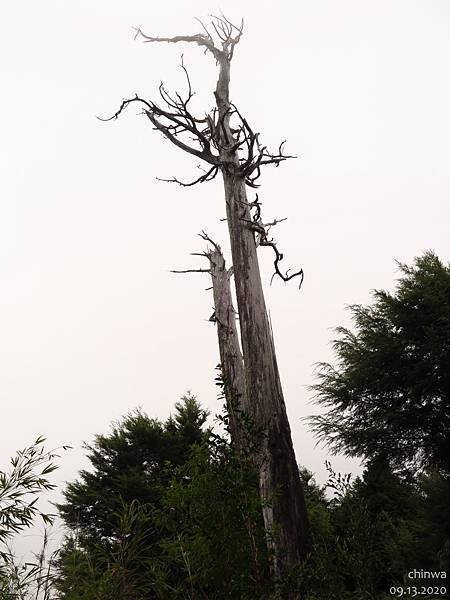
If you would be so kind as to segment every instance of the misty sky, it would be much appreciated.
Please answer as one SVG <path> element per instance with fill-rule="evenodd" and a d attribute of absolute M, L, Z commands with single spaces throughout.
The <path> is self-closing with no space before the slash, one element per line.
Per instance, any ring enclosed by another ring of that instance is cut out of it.
<path fill-rule="evenodd" d="M 170 269 L 205 266 L 189 253 L 204 250 L 205 244 L 197 235 L 203 228 L 229 252 L 220 179 L 190 189 L 156 181 L 156 177 L 198 177 L 197 161 L 169 145 L 132 106 L 117 122 L 102 123 L 95 117 L 112 115 L 123 99 L 136 93 L 154 99 L 161 79 L 169 89 L 183 89 L 185 84 L 179 65 L 182 52 L 197 94 L 193 102 L 200 115 L 212 107 L 216 73 L 214 61 L 197 47 L 133 42 L 133 25 L 152 35 L 195 34 L 201 26 L 193 19 L 221 10 L 233 21 L 245 20 L 245 34 L 235 52 L 230 96 L 269 148 L 287 138 L 286 151 L 298 157 L 263 173 L 259 193 L 266 221 L 288 216 L 274 231 L 286 268 L 304 267 L 304 288 L 277 280 L 269 287 L 273 259 L 270 248 L 259 251 L 289 417 L 298 461 L 325 479 L 325 451 L 317 447 L 301 417 L 314 412 L 308 387 L 314 382 L 314 363 L 331 359 L 332 326 L 350 324 L 346 304 L 369 302 L 371 288 L 393 288 L 398 273 L 394 259 L 407 263 L 426 249 L 434 249 L 444 262 L 450 259 L 449 217 L 450 165 L 450 3 L 446 0 L 301 0 L 286 2 L 222 0 L 220 7 L 202 0 L 155 3 L 148 0 L 52 0 L 12 2 L 0 0 L 0 61 L 1 65 L 0 136 L 0 468 L 6 468 L 9 456 L 42 433 L 52 448 L 69 443 L 75 448 L 64 455 L 54 481 L 72 480 L 85 464 L 81 445 L 138 405 L 152 416 L 166 418 L 181 395 L 190 389 L 213 414 L 220 410 L 214 379 L 218 355 L 215 327 L 207 320 L 213 308 L 206 275 L 172 275 Z M 338 469 L 354 470 L 356 464 L 340 458 L 332 461 Z"/>

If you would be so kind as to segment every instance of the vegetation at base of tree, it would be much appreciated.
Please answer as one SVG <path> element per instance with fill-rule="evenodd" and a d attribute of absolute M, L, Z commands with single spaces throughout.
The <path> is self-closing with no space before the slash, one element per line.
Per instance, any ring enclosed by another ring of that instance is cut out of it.
<path fill-rule="evenodd" d="M 314 386 L 319 404 L 329 410 L 324 414 L 313 417 L 311 421 L 316 434 L 335 451 L 369 459 L 378 455 L 386 456 L 395 468 L 414 475 L 426 468 L 436 468 L 450 475 L 450 266 L 445 266 L 433 252 L 428 252 L 415 259 L 414 266 L 399 264 L 403 277 L 399 280 L 396 292 L 374 291 L 374 304 L 368 306 L 354 305 L 350 307 L 355 325 L 355 332 L 341 327 L 336 330 L 340 338 L 333 342 L 337 358 L 337 367 L 322 362 L 318 385 Z"/>
<path fill-rule="evenodd" d="M 335 472 L 328 462 L 328 482 L 319 486 L 307 468 L 299 468 L 311 527 L 312 547 L 306 563 L 277 582 L 270 570 L 271 559 L 265 537 L 276 536 L 278 531 L 264 531 L 255 452 L 262 434 L 245 414 L 240 416 L 247 435 L 239 455 L 231 445 L 227 412 L 218 418 L 220 431 L 206 426 L 207 413 L 190 393 L 176 403 L 173 416 L 163 422 L 137 409 L 113 425 L 109 434 L 97 436 L 86 448 L 92 468 L 80 472 L 78 480 L 67 485 L 59 510 L 67 528 L 67 536 L 57 555 L 47 555 L 45 547 L 32 564 L 19 563 L 5 545 L 11 535 L 29 525 L 38 514 L 37 499 L 41 491 L 52 487 L 47 478 L 54 468 L 53 454 L 43 451 L 43 440 L 18 454 L 9 473 L 0 473 L 0 521 L 4 550 L 0 557 L 0 600 L 132 600 L 207 599 L 277 600 L 296 597 L 306 600 L 386 600 L 393 597 L 390 588 L 412 585 L 407 573 L 414 569 L 450 574 L 450 477 L 441 453 L 446 442 L 439 429 L 425 436 L 426 428 L 436 421 L 437 405 L 443 408 L 442 420 L 446 418 L 445 376 L 431 381 L 428 388 L 418 380 L 440 356 L 435 347 L 438 337 L 443 357 L 447 350 L 445 293 L 449 272 L 431 252 L 426 254 L 411 268 L 405 267 L 395 295 L 377 292 L 375 307 L 359 310 L 370 320 L 357 321 L 357 331 L 346 358 L 355 358 L 354 349 L 359 347 L 361 361 L 345 374 L 346 362 L 338 364 L 344 382 L 369 362 L 365 353 L 371 339 L 375 365 L 385 365 L 378 355 L 385 351 L 393 359 L 391 339 L 400 333 L 392 315 L 414 305 L 413 316 L 406 310 L 403 333 L 409 341 L 398 346 L 411 349 L 416 338 L 416 354 L 404 357 L 411 370 L 411 401 L 406 401 L 403 412 L 398 412 L 400 403 L 392 403 L 392 418 L 398 426 L 398 443 L 390 454 L 385 446 L 394 434 L 379 426 L 387 406 L 378 390 L 391 382 L 391 397 L 385 388 L 386 398 L 395 398 L 400 386 L 393 374 L 404 377 L 402 360 L 394 361 L 387 381 L 368 375 L 365 389 L 359 398 L 363 407 L 375 406 L 361 426 L 355 421 L 356 437 L 364 425 L 369 429 L 372 454 L 366 449 L 364 472 L 357 478 Z M 406 446 L 417 390 L 435 390 L 434 397 L 422 396 L 422 422 L 416 447 Z M 447 578 L 426 583 L 448 588 Z M 343 431 L 343 440 L 348 443 L 352 420 Z M 437 331 L 431 322 L 440 315 L 441 330 Z M 350 406 L 359 411 L 356 391 Z M 379 299 L 389 299 L 389 311 Z M 420 312 L 434 315 L 427 320 Z M 439 374 L 440 364 L 431 371 Z M 334 433 L 328 441 L 337 442 Z M 423 334 L 412 331 L 416 326 Z"/>
<path fill-rule="evenodd" d="M 91 472 L 90 482 L 95 483 L 96 496 L 89 494 L 87 479 L 78 501 L 78 510 L 90 513 L 90 518 L 69 526 L 66 540 L 57 558 L 41 559 L 42 569 L 28 575 L 10 561 L 9 579 L 4 581 L 2 600 L 35 599 L 36 582 L 47 585 L 45 600 L 106 600 L 125 597 L 129 600 L 209 598 L 263 599 L 280 598 L 295 590 L 306 600 L 389 599 L 389 587 L 402 584 L 407 572 L 414 568 L 450 572 L 450 517 L 448 503 L 450 479 L 438 472 L 423 473 L 414 484 L 398 476 L 385 459 L 377 458 L 368 463 L 361 477 L 355 479 L 334 473 L 330 464 L 328 484 L 320 487 L 307 469 L 300 469 L 312 529 L 313 547 L 306 566 L 278 584 L 271 580 L 256 476 L 250 455 L 238 457 L 231 447 L 226 432 L 217 435 L 205 428 L 204 413 L 193 397 L 189 402 L 194 443 L 184 451 L 181 443 L 175 456 L 186 458 L 176 465 L 168 462 L 162 442 L 153 446 L 153 464 L 161 475 L 147 478 L 153 502 L 128 496 L 125 501 L 110 481 L 123 485 L 122 478 L 105 478 L 104 498 L 101 497 L 101 461 Z M 115 447 L 115 464 L 136 471 L 135 456 L 148 451 L 148 436 L 135 434 L 148 428 L 162 437 L 186 430 L 178 416 L 186 414 L 184 401 L 178 404 L 174 418 L 162 423 L 149 418 L 142 411 L 133 413 L 114 425 L 110 435 L 98 436 L 90 448 L 91 453 L 99 443 L 105 449 L 123 435 L 128 442 Z M 93 536 L 92 523 L 101 531 L 102 503 L 110 502 L 113 495 L 118 501 L 110 519 L 105 523 L 105 535 Z M 66 505 L 64 515 L 73 515 Z"/>
<path fill-rule="evenodd" d="M 59 590 L 65 599 L 90 597 L 107 598 L 113 594 L 136 598 L 145 591 L 145 598 L 233 597 L 246 598 L 263 597 L 271 586 L 264 527 L 262 519 L 257 475 L 250 457 L 237 457 L 226 436 L 202 429 L 206 414 L 191 395 L 176 405 L 176 414 L 165 423 L 153 420 L 141 413 L 128 416 L 114 428 L 110 436 L 98 436 L 88 455 L 96 460 L 94 473 L 81 472 L 82 481 L 69 485 L 65 493 L 66 503 L 60 506 L 61 515 L 72 530 L 66 541 L 59 563 Z M 108 460 L 108 477 L 103 477 L 106 465 L 98 459 L 100 446 L 104 455 L 110 457 L 109 447 L 124 438 L 134 440 L 134 444 L 121 444 L 115 458 L 120 468 L 116 471 Z M 127 484 L 123 488 L 124 474 L 130 471 L 139 482 L 139 496 L 124 496 L 131 489 Z M 118 508 L 110 511 L 106 528 L 100 527 L 104 507 L 97 509 L 103 483 L 104 505 L 118 504 Z M 151 463 L 133 459 L 144 451 L 151 454 Z M 229 427 L 226 415 L 221 421 L 222 429 Z M 145 435 L 135 436 L 137 426 Z M 139 464 L 147 464 L 147 468 L 139 471 Z M 76 514 L 88 515 L 75 521 Z"/>
<path fill-rule="evenodd" d="M 124 416 L 121 422 L 113 424 L 110 435 L 97 435 L 92 445 L 85 445 L 87 456 L 92 466 L 92 471 L 81 471 L 79 480 L 68 485 L 63 493 L 65 501 L 57 506 L 66 525 L 82 532 L 84 538 L 109 543 L 117 530 L 117 522 L 124 506 L 136 502 L 159 507 L 163 491 L 170 481 L 174 468 L 183 464 L 187 459 L 191 446 L 200 443 L 207 433 L 202 429 L 207 417 L 207 411 L 203 411 L 193 396 L 188 393 L 175 406 L 175 415 L 164 422 L 149 417 L 139 409 Z"/>
<path fill-rule="evenodd" d="M 297 593 L 306 600 L 389 599 L 389 587 L 404 585 L 406 573 L 417 567 L 434 571 L 450 570 L 450 518 L 447 500 L 450 494 L 450 479 L 437 471 L 423 472 L 414 484 L 398 476 L 386 459 L 377 456 L 368 462 L 362 476 L 355 479 L 335 473 L 328 462 L 329 478 L 325 486 L 319 486 L 306 468 L 300 469 L 312 531 L 313 546 L 306 565 L 278 583 L 271 578 L 255 468 L 251 458 L 253 450 L 251 437 L 258 434 L 250 428 L 249 453 L 238 456 L 231 447 L 226 431 L 221 436 L 208 430 L 192 445 L 186 461 L 174 467 L 166 463 L 165 484 L 158 488 L 161 494 L 157 503 L 132 502 L 124 505 L 117 515 L 117 531 L 111 540 L 94 542 L 90 536 L 83 537 L 83 527 L 79 526 L 67 540 L 59 566 L 59 598 L 68 600 L 115 597 L 173 599 L 203 598 L 274 599 Z M 226 429 L 228 421 L 226 413 L 221 419 Z"/>
<path fill-rule="evenodd" d="M 230 598 L 243 599 L 283 597 L 283 586 L 278 586 L 280 596 L 275 596 L 275 586 L 270 577 L 256 478 L 251 465 L 235 456 L 225 437 L 217 437 L 193 448 L 186 463 L 174 471 L 172 480 L 164 492 L 159 509 L 136 503 L 124 507 L 113 545 L 82 544 L 72 536 L 68 541 L 60 565 L 60 597 L 68 600 L 119 597 L 127 592 L 129 598 Z M 326 486 L 319 486 L 306 469 L 301 469 L 314 543 L 307 565 L 283 583 L 285 591 L 297 590 L 306 600 L 388 598 L 391 585 L 402 585 L 407 572 L 418 567 L 435 571 L 450 570 L 450 522 L 447 505 L 450 489 L 450 481 L 437 472 L 425 475 L 414 485 L 398 477 L 385 460 L 377 459 L 368 464 L 362 476 L 353 480 L 334 473 L 329 464 L 330 476 Z"/>

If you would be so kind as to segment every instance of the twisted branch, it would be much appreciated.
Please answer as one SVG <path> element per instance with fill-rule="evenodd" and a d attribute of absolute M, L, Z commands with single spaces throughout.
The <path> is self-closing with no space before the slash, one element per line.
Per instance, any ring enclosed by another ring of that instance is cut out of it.
<path fill-rule="evenodd" d="M 221 170 L 234 166 L 235 154 L 243 150 L 245 156 L 238 159 L 239 165 L 235 174 L 242 178 L 248 186 L 254 188 L 258 187 L 257 181 L 261 174 L 261 167 L 268 164 L 278 165 L 292 156 L 283 153 L 284 140 L 280 145 L 277 153 L 272 153 L 259 143 L 259 133 L 255 133 L 252 128 L 233 103 L 219 113 L 216 107 L 208 114 L 201 118 L 192 114 L 189 104 L 194 95 L 189 74 L 182 55 L 180 66 L 186 78 L 187 90 L 184 98 L 178 92 L 171 94 L 161 82 L 158 89 L 162 105 L 137 95 L 123 101 L 119 108 L 110 118 L 98 118 L 103 121 L 116 120 L 127 107 L 134 102 L 139 104 L 155 130 L 160 131 L 169 141 L 182 150 L 206 162 L 210 167 L 199 177 L 187 182 L 181 181 L 175 177 L 158 179 L 166 182 L 175 183 L 187 187 L 213 180 Z M 195 35 L 168 37 L 154 37 L 144 34 L 140 28 L 136 28 L 135 39 L 139 37 L 145 42 L 161 42 L 176 43 L 180 42 L 195 43 L 212 53 L 216 60 L 222 64 L 230 62 L 235 48 L 243 34 L 243 20 L 238 27 L 222 15 L 219 17 L 211 16 L 210 30 L 199 20 L 204 32 Z M 231 118 L 234 122 L 229 131 L 225 125 Z M 227 152 L 220 156 L 223 149 Z"/>
<path fill-rule="evenodd" d="M 197 235 L 212 245 L 215 251 L 221 253 L 221 249 L 218 243 L 211 239 L 203 229 L 202 232 Z M 172 270 L 169 272 L 174 273 L 211 273 L 211 269 L 206 269 L 200 268 L 198 269 Z M 207 251 L 191 253 L 191 256 L 199 256 L 207 258 L 209 261 L 211 258 L 211 250 L 205 250 Z M 233 271 L 232 267 L 228 271 L 230 277 Z"/>
<path fill-rule="evenodd" d="M 262 246 L 268 246 L 272 248 L 275 254 L 274 267 L 274 272 L 269 283 L 271 284 L 275 276 L 280 277 L 285 283 L 296 277 L 300 277 L 299 288 L 300 289 L 304 279 L 304 271 L 301 269 L 289 275 L 290 268 L 284 273 L 280 272 L 279 264 L 284 257 L 284 255 L 279 251 L 273 238 L 267 238 L 271 228 L 281 222 L 286 220 L 286 218 L 278 219 L 268 223 L 263 223 L 261 216 L 261 204 L 259 201 L 257 193 L 256 195 L 256 199 L 248 205 L 255 210 L 251 220 L 245 219 L 241 219 L 248 223 L 250 229 L 257 234 L 256 244 Z"/>
<path fill-rule="evenodd" d="M 210 15 L 212 27 L 218 40 L 219 47 L 215 42 L 212 34 L 200 19 L 196 19 L 200 24 L 204 32 L 196 35 L 165 37 L 156 37 L 145 35 L 140 28 L 135 27 L 135 39 L 142 36 L 144 43 L 155 42 L 159 42 L 176 43 L 180 42 L 195 43 L 204 48 L 211 53 L 218 62 L 224 59 L 231 60 L 233 55 L 234 49 L 241 37 L 243 32 L 244 22 L 242 19 L 240 26 L 236 26 L 224 16 L 216 16 Z"/>

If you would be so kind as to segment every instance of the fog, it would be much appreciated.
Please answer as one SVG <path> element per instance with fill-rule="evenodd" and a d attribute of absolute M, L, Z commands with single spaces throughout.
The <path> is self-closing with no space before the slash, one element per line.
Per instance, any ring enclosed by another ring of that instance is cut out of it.
<path fill-rule="evenodd" d="M 152 35 L 195 34 L 214 7 L 202 0 L 154 4 L 148 1 L 29 1 L 0 4 L 0 59 L 2 76 L 0 162 L 0 388 L 1 400 L 0 445 L 1 469 L 6 469 L 10 455 L 43 434 L 49 448 L 70 444 L 52 481 L 60 485 L 75 478 L 79 469 L 86 466 L 82 443 L 107 430 L 112 422 L 139 405 L 152 417 L 167 418 L 181 395 L 190 389 L 213 415 L 222 410 L 213 377 L 219 360 L 214 325 L 208 321 L 213 301 L 206 275 L 171 275 L 171 269 L 205 266 L 189 254 L 206 248 L 197 234 L 204 229 L 223 246 L 229 258 L 221 180 L 186 189 L 155 178 L 196 178 L 198 161 L 169 145 L 132 106 L 115 122 L 104 123 L 95 118 L 113 115 L 124 98 L 138 94 L 155 99 L 161 79 L 169 89 L 183 89 L 186 84 L 179 66 L 182 53 L 196 93 L 194 105 L 201 115 L 212 107 L 216 73 L 214 61 L 197 47 L 134 42 L 133 25 Z M 289 217 L 273 231 L 287 267 L 305 269 L 303 289 L 275 278 L 270 287 L 273 257 L 269 248 L 258 250 L 297 458 L 324 482 L 326 450 L 318 446 L 302 417 L 316 412 L 309 387 L 315 380 L 315 362 L 332 360 L 333 326 L 350 325 L 347 304 L 370 302 L 372 289 L 392 289 L 399 274 L 395 260 L 408 263 L 425 250 L 433 248 L 444 262 L 449 260 L 450 81 L 448 77 L 450 6 L 447 1 L 389 0 L 324 0 L 284 2 L 222 0 L 220 8 L 233 21 L 245 20 L 245 33 L 235 53 L 232 75 L 232 99 L 270 148 L 286 138 L 286 151 L 298 157 L 263 171 L 259 193 L 266 220 Z M 357 472 L 359 463 L 338 456 L 331 460 L 336 469 Z"/>

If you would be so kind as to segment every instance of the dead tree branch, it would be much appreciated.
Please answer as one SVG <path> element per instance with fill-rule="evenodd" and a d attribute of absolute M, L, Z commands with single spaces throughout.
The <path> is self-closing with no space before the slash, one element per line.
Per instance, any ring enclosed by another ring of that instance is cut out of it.
<path fill-rule="evenodd" d="M 259 137 L 259 133 L 254 132 L 248 122 L 241 114 L 235 105 L 232 104 L 233 113 L 238 117 L 239 121 L 238 127 L 233 130 L 236 134 L 237 143 L 236 150 L 241 149 L 245 143 L 247 157 L 240 159 L 240 173 L 249 187 L 255 188 L 259 186 L 254 182 L 261 176 L 261 166 L 272 164 L 278 167 L 280 163 L 296 156 L 290 155 L 286 155 L 283 150 L 286 140 L 282 141 L 278 149 L 277 153 L 268 152 L 267 147 L 260 144 Z"/>
<path fill-rule="evenodd" d="M 225 384 L 225 396 L 228 408 L 230 431 L 232 443 L 239 452 L 243 448 L 244 438 L 244 428 L 241 419 L 241 412 L 247 407 L 246 398 L 244 366 L 239 341 L 239 336 L 236 324 L 236 312 L 233 306 L 230 284 L 230 279 L 233 272 L 232 268 L 227 269 L 220 246 L 203 230 L 199 235 L 204 240 L 213 246 L 204 252 L 194 253 L 191 255 L 205 257 L 209 262 L 209 269 L 203 268 L 179 270 L 172 270 L 171 273 L 209 273 L 212 280 L 212 286 L 214 301 L 213 311 L 208 321 L 213 322 L 217 329 L 220 356 L 221 362 L 220 366 Z"/>
<path fill-rule="evenodd" d="M 277 152 L 268 152 L 267 147 L 260 144 L 259 137 L 232 102 L 222 112 L 215 108 L 208 114 L 201 118 L 194 115 L 191 110 L 189 104 L 194 95 L 189 74 L 182 55 L 180 66 L 186 77 L 187 89 L 185 97 L 178 93 L 170 93 L 161 82 L 159 88 L 160 104 L 143 98 L 138 95 L 123 101 L 118 110 L 110 117 L 98 119 L 105 121 L 116 120 L 130 104 L 137 103 L 143 108 L 142 112 L 150 121 L 154 129 L 162 133 L 169 141 L 182 150 L 206 162 L 210 167 L 200 176 L 190 181 L 181 181 L 176 177 L 156 179 L 188 187 L 213 180 L 221 170 L 232 169 L 236 176 L 242 178 L 249 187 L 257 188 L 262 166 L 273 164 L 277 166 L 282 162 L 293 157 L 283 153 L 284 140 L 280 145 Z M 139 37 L 145 42 L 196 43 L 212 54 L 218 63 L 229 64 L 235 48 L 243 34 L 243 20 L 238 27 L 223 16 L 211 16 L 210 30 L 199 20 L 204 32 L 194 35 L 167 37 L 154 37 L 146 35 L 140 28 L 136 28 L 135 39 Z M 241 155 L 236 166 L 235 156 L 238 151 Z"/>
<path fill-rule="evenodd" d="M 279 276 L 285 283 L 296 277 L 300 277 L 299 288 L 300 290 L 304 277 L 304 271 L 301 269 L 289 275 L 290 268 L 284 273 L 281 272 L 279 266 L 280 261 L 285 257 L 278 249 L 273 239 L 268 237 L 271 228 L 281 222 L 286 220 L 288 218 L 276 219 L 268 223 L 263 223 L 261 215 L 261 204 L 258 198 L 258 194 L 256 194 L 256 199 L 248 205 L 255 210 L 251 220 L 242 218 L 246 223 L 247 221 L 249 227 L 256 235 L 256 246 L 267 246 L 271 247 L 275 254 L 274 267 L 275 270 L 270 281 L 271 285 L 275 276 Z"/>
<path fill-rule="evenodd" d="M 142 98 L 136 94 L 134 98 L 124 100 L 115 114 L 108 118 L 99 118 L 103 121 L 116 120 L 130 104 L 137 102 L 142 106 L 144 114 L 148 117 L 154 128 L 159 131 L 176 146 L 214 166 L 206 173 L 190 184 L 183 184 L 175 179 L 169 180 L 185 185 L 192 185 L 213 179 L 218 171 L 219 157 L 211 152 L 211 141 L 207 131 L 202 127 L 209 122 L 206 117 L 202 118 L 195 117 L 188 106 L 193 94 L 189 74 L 184 64 L 183 55 L 180 65 L 185 74 L 187 83 L 187 94 L 184 99 L 179 93 L 171 95 L 161 82 L 159 89 L 160 98 L 165 106 L 165 108 L 154 102 Z M 187 135 L 189 139 L 194 145 L 187 143 Z"/>
<path fill-rule="evenodd" d="M 202 232 L 198 234 L 199 237 L 209 243 L 213 246 L 215 252 L 221 255 L 221 249 L 218 243 L 216 243 L 203 229 Z M 207 269 L 201 268 L 196 269 L 172 270 L 169 272 L 178 274 L 193 273 L 207 273 L 211 274 L 211 268 Z M 212 251 L 209 249 L 203 252 L 195 252 L 191 253 L 191 256 L 198 256 L 206 258 L 209 260 L 211 260 Z M 232 266 L 229 270 L 229 277 L 232 273 Z"/>
<path fill-rule="evenodd" d="M 195 43 L 209 51 L 214 57 L 218 61 L 224 58 L 231 61 L 236 44 L 239 42 L 243 32 L 244 22 L 242 19 L 240 26 L 236 26 L 230 21 L 222 15 L 220 17 L 211 15 L 211 25 L 216 35 L 217 41 L 215 41 L 213 35 L 203 23 L 197 18 L 204 32 L 196 35 L 165 37 L 154 37 L 144 34 L 140 28 L 135 28 L 136 33 L 135 38 L 141 37 L 145 43 L 154 42 L 160 42 L 175 43 L 182 42 Z"/>
<path fill-rule="evenodd" d="M 198 178 L 190 182 L 183 182 L 175 177 L 170 178 L 172 179 L 157 178 L 158 181 L 173 183 L 176 183 L 183 187 L 190 187 L 195 185 L 199 183 L 210 181 L 215 178 L 218 172 L 219 167 L 213 166 L 209 171 L 205 172 Z"/>
<path fill-rule="evenodd" d="M 221 252 L 221 249 L 219 245 L 210 238 L 204 230 L 201 230 L 203 231 L 199 234 L 198 235 L 204 240 L 210 243 L 214 248 L 217 252 Z M 210 254 L 208 253 L 210 252 L 206 252 L 206 255 Z"/>
<path fill-rule="evenodd" d="M 206 269 L 198 268 L 200 269 L 196 269 L 176 270 L 172 270 L 169 272 L 178 274 L 195 273 L 210 273 L 210 269 Z"/>

